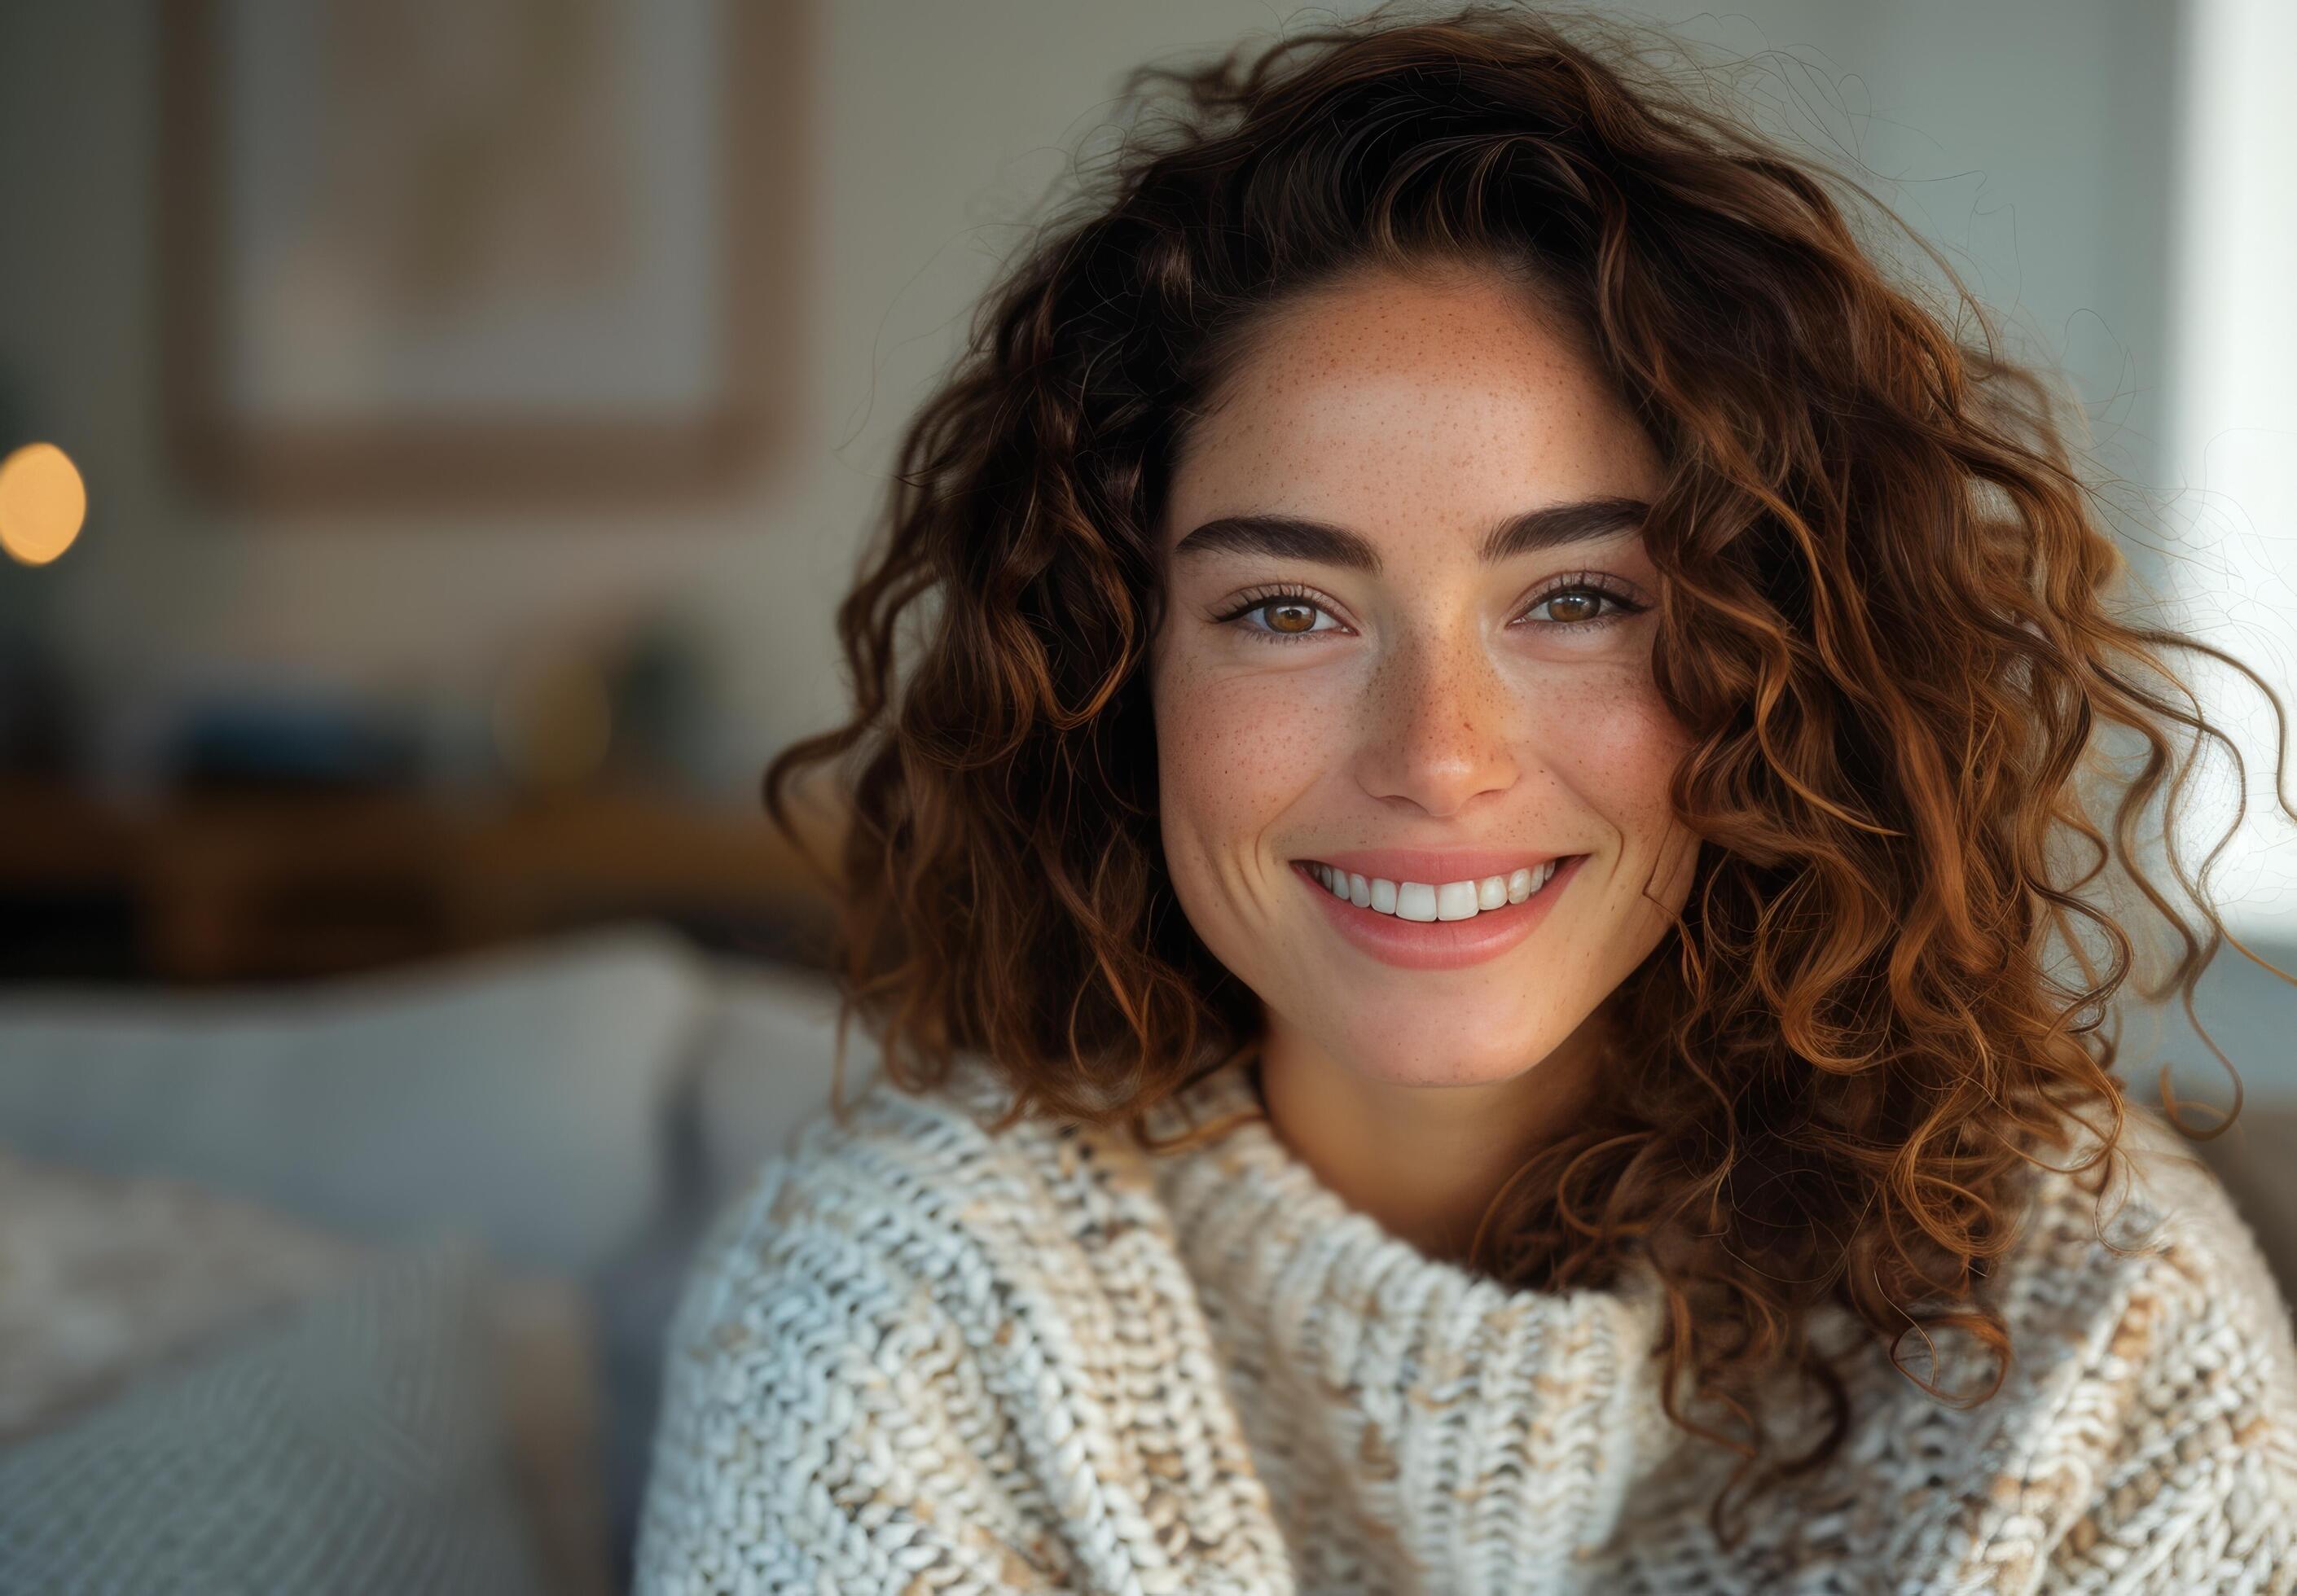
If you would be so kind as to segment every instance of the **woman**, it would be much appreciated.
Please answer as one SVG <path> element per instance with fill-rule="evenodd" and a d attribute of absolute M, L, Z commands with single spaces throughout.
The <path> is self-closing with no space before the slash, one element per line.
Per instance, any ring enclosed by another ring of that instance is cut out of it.
<path fill-rule="evenodd" d="M 794 773 L 848 753 L 848 1000 L 884 1043 L 885 1074 L 769 1162 L 708 1241 L 678 1317 L 638 1560 L 644 1592 L 2289 1591 L 2297 1578 L 2297 1362 L 2285 1307 L 2222 1193 L 2123 1095 L 2106 1016 L 2142 946 L 2101 872 L 2143 882 L 2136 827 L 2200 723 L 2164 663 L 2181 639 L 2132 627 L 2110 604 L 2119 569 L 2031 379 L 1953 336 L 1876 268 L 1807 170 L 1638 74 L 1610 35 L 1483 8 L 1436 21 L 1373 18 L 1186 75 L 1167 121 L 1132 128 L 1110 183 L 1010 273 L 968 358 L 908 435 L 889 537 L 840 613 L 857 714 L 775 761 L 767 798 L 786 828 Z M 2186 994 L 2222 932 L 2182 875 L 2153 898 Z"/>

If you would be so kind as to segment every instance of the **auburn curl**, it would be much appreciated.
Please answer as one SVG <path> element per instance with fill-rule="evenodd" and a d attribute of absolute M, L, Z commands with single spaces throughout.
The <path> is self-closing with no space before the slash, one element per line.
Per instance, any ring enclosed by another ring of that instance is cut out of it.
<path fill-rule="evenodd" d="M 1657 443 L 1666 473 L 1643 535 L 1662 581 L 1653 663 L 1661 693 L 1695 739 L 1671 790 L 1701 857 L 1675 929 L 1616 992 L 1616 1053 L 1595 1114 L 1517 1173 L 1486 1215 L 1470 1265 L 1511 1287 L 1601 1285 L 1639 1254 L 1664 1281 L 1669 1415 L 1741 1457 L 1714 1516 L 1722 1534 L 1762 1485 L 1829 1457 L 1848 1424 L 1836 1358 L 1809 1334 L 1815 1308 L 1846 1307 L 1906 1374 L 1951 1401 L 1982 1402 L 2001 1383 L 2010 1346 L 1983 1281 L 2014 1238 L 2029 1179 L 2055 1155 L 2103 1193 L 2125 1151 L 2114 1002 L 2141 951 L 2128 922 L 2150 910 L 2169 961 L 2145 997 L 2183 1000 L 2228 936 L 2177 851 L 2176 801 L 2205 744 L 2241 760 L 2166 662 L 2177 650 L 2216 657 L 2282 706 L 2255 673 L 2207 643 L 2132 622 L 2112 602 L 2124 572 L 2040 374 L 1998 353 L 1996 323 L 1930 251 L 1982 339 L 1966 342 L 1862 250 L 1837 193 L 1905 225 L 1857 183 L 1774 145 L 1667 75 L 1635 30 L 1589 17 L 1479 5 L 1429 18 L 1382 12 L 1190 68 L 1142 67 L 1125 84 L 1122 140 L 983 301 L 966 354 L 905 432 L 888 515 L 836 620 L 856 703 L 847 723 L 784 749 L 763 778 L 772 819 L 802 842 L 789 788 L 804 768 L 835 763 L 844 1013 L 867 1022 L 897 1086 L 928 1090 L 974 1052 L 1013 1087 L 1010 1111 L 1119 1126 L 1255 1046 L 1261 1006 L 1193 935 L 1162 864 L 1144 660 L 1162 605 L 1157 532 L 1170 459 L 1272 309 L 1346 272 L 1472 263 L 1507 275 L 1568 327 Z M 1760 1419 L 1774 1376 L 1820 1394 L 1821 1434 L 1790 1456 Z M 1934 1382 L 1941 1333 L 1989 1355 L 1993 1379 L 1954 1394 Z M 2173 901 L 2137 857 L 2164 839 Z"/>

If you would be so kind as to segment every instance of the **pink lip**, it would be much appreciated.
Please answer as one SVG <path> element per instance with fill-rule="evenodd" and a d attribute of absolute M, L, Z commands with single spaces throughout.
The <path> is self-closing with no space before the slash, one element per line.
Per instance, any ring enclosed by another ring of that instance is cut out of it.
<path fill-rule="evenodd" d="M 1529 899 L 1459 921 L 1414 922 L 1358 907 L 1330 892 L 1310 871 L 1305 861 L 1294 861 L 1294 872 L 1321 904 L 1335 928 L 1360 950 L 1389 966 L 1412 969 L 1461 968 L 1495 958 L 1524 941 L 1546 916 L 1553 901 L 1570 882 L 1585 855 L 1568 856 L 1551 880 Z M 1378 874 L 1396 880 L 1445 881 L 1478 878 L 1527 863 L 1523 855 L 1472 854 L 1419 855 L 1417 859 L 1445 859 L 1458 875 L 1390 875 L 1388 869 L 1369 870 L 1349 861 L 1374 857 L 1388 863 L 1415 856 L 1395 850 L 1329 855 L 1321 861 L 1368 876 Z M 1480 860 L 1490 861 L 1480 872 L 1461 866 Z"/>

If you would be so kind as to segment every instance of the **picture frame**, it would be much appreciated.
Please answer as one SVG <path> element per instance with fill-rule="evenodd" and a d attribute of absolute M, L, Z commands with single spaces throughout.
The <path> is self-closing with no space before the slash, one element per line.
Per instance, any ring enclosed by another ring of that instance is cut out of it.
<path fill-rule="evenodd" d="M 580 507 L 719 497 L 762 468 L 788 432 L 799 371 L 810 12 L 799 0 L 161 0 L 161 299 L 163 425 L 172 462 L 199 493 L 233 507 L 283 512 L 419 506 Z"/>

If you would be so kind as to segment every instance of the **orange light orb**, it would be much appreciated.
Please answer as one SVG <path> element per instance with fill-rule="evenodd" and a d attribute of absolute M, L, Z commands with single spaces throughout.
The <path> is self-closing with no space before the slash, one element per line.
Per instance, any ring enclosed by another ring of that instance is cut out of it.
<path fill-rule="evenodd" d="M 42 565 L 57 558 L 74 542 L 86 518 L 86 494 L 79 472 L 63 450 L 51 443 L 35 442 L 20 447 L 0 461 L 0 547 L 21 564 Z"/>

